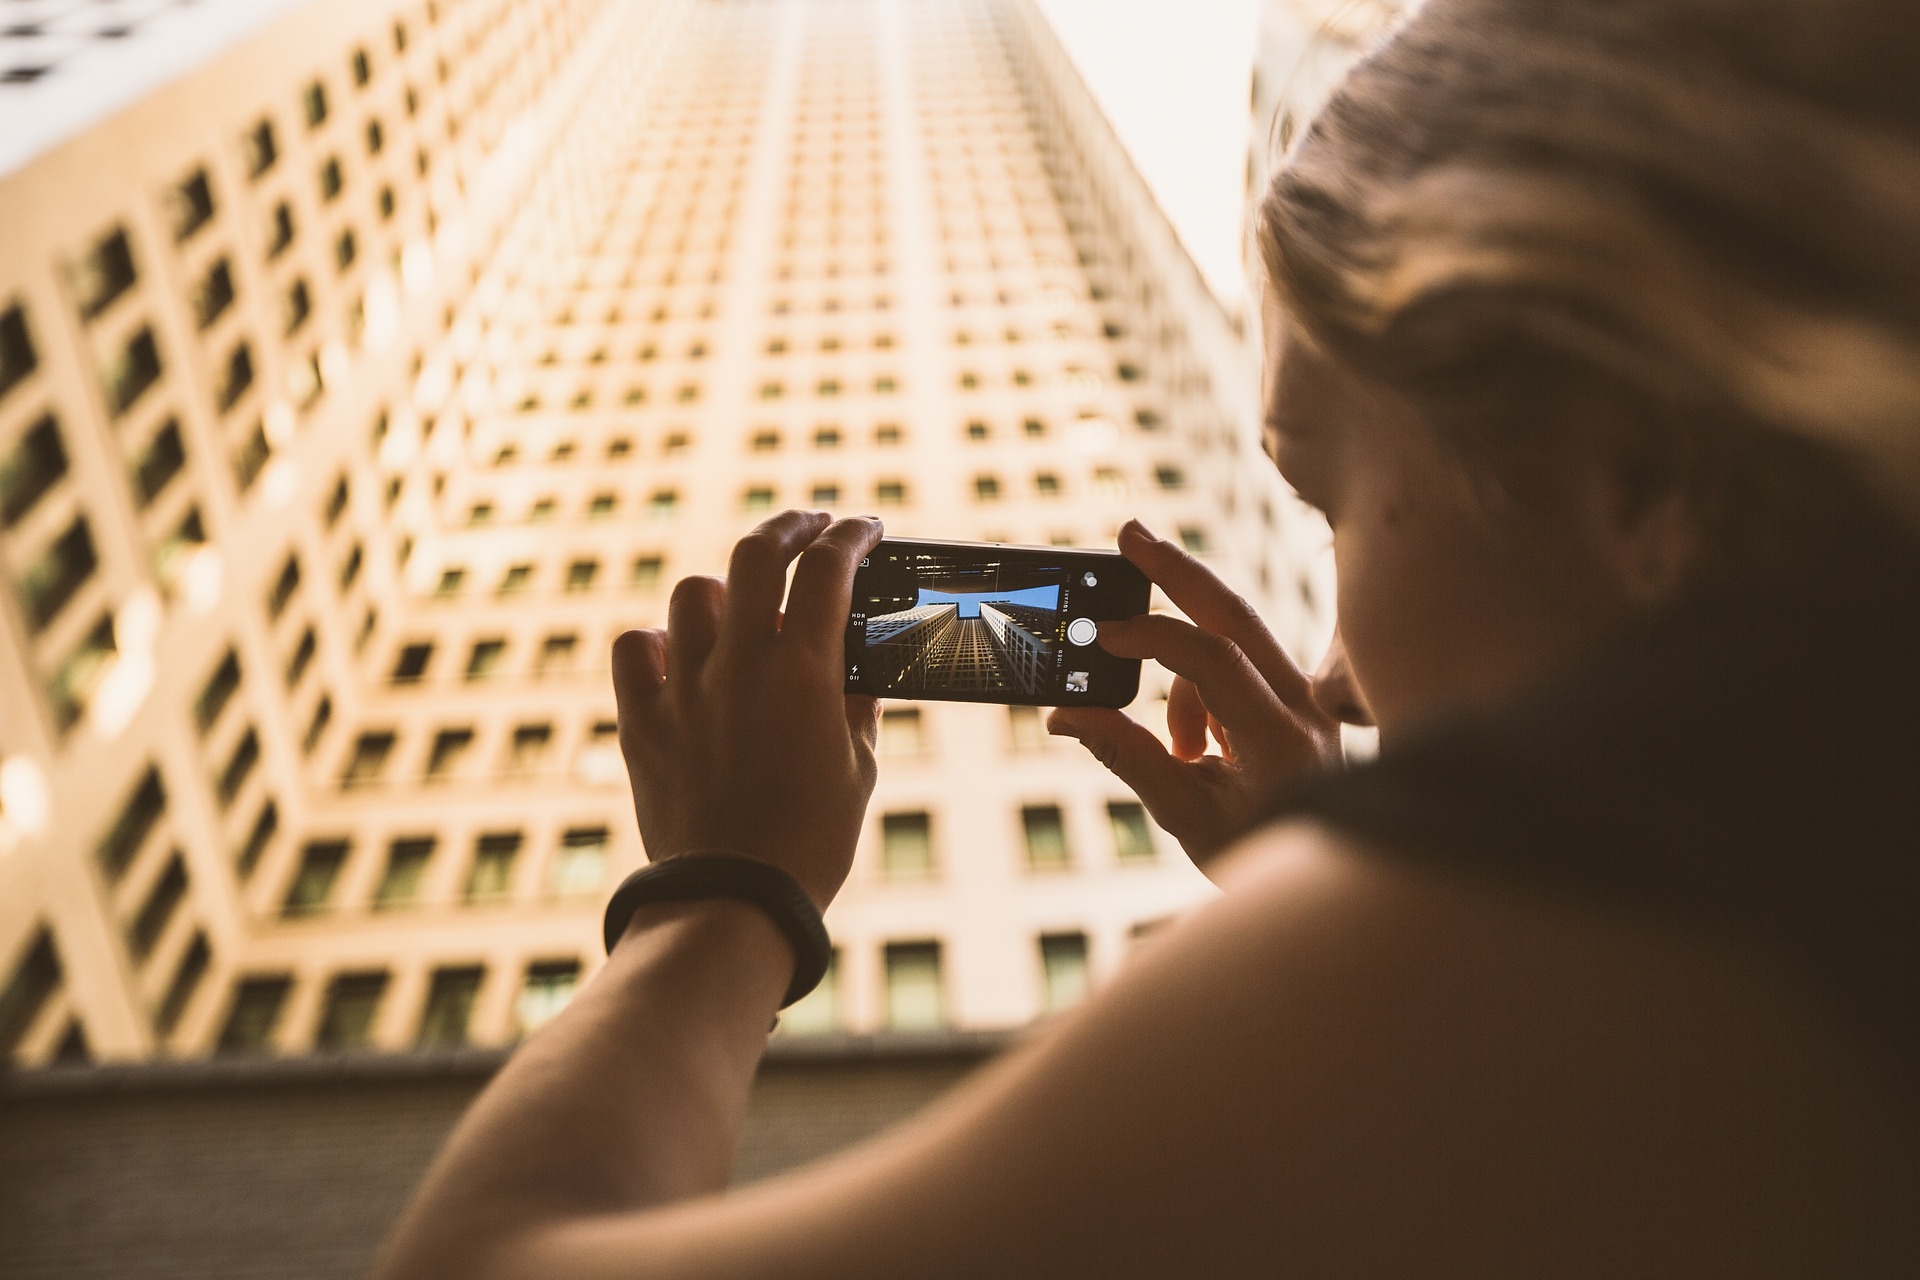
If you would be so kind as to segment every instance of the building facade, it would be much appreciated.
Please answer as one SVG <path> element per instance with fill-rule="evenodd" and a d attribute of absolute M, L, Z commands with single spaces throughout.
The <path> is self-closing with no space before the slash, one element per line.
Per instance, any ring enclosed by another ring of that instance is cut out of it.
<path fill-rule="evenodd" d="M 1260 453 L 1256 369 L 1031 0 L 222 0 L 118 6 L 15 0 L 0 64 L 0 638 L 0 1054 L 20 1063 L 509 1043 L 550 1016 L 599 962 L 598 907 L 642 856 L 616 736 L 605 654 L 620 630 L 660 624 L 674 579 L 722 570 L 733 539 L 784 505 L 878 514 L 900 535 L 1099 547 L 1135 514 L 1208 559 L 1307 650 L 1328 626 L 1313 530 Z M 880 783 L 848 888 L 829 914 L 837 962 L 784 1032 L 1010 1028 L 1066 1004 L 1121 963 L 1134 938 L 1209 890 L 1134 798 L 1030 709 L 895 703 L 884 710 Z M 1137 714 L 1162 717 L 1166 675 L 1149 670 Z M 1006 653 L 1013 607 L 974 624 Z"/>

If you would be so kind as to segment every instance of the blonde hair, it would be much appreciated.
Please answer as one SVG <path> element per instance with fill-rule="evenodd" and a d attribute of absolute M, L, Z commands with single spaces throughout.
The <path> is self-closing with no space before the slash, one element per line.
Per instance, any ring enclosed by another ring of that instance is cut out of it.
<path fill-rule="evenodd" d="M 1443 387 L 1537 358 L 1590 371 L 1670 412 L 1790 432 L 1854 461 L 1911 518 L 1920 518 L 1920 74 L 1920 4 L 1898 0 L 1433 0 L 1358 68 L 1301 138 L 1264 199 L 1260 244 L 1280 304 L 1310 339 L 1367 373 L 1410 387 Z"/>

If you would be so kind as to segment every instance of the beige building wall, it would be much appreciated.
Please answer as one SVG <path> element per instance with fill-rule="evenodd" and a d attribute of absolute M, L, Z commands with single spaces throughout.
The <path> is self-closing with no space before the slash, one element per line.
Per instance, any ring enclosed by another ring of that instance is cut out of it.
<path fill-rule="evenodd" d="M 1259 451 L 1255 368 L 1029 0 L 462 0 L 295 3 L 234 35 L 234 0 L 210 0 L 197 43 L 171 27 L 125 80 L 159 85 L 98 119 L 81 112 L 0 178 L 0 563 L 0 1049 L 21 1061 L 509 1041 L 548 1014 L 599 961 L 598 906 L 642 855 L 617 754 L 604 654 L 621 629 L 660 624 L 676 577 L 721 571 L 732 539 L 782 505 L 878 512 L 897 534 L 1104 546 L 1131 514 L 1198 549 L 1305 646 L 1324 631 L 1324 597 L 1293 551 L 1313 535 Z M 840 957 L 832 984 L 788 1019 L 788 1030 L 1018 1026 L 1114 971 L 1140 931 L 1211 892 L 1114 780 L 1023 712 L 932 704 L 889 708 L 880 785 L 849 887 L 828 917 Z M 43 74 L 0 86 L 0 125 L 74 100 L 68 78 L 109 73 L 72 42 Z M 1161 718 L 1166 676 L 1150 673 L 1138 714 Z"/>

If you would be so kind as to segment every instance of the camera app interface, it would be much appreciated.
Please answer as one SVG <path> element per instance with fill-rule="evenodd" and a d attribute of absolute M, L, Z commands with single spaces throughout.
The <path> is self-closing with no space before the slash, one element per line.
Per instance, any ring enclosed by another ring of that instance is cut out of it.
<path fill-rule="evenodd" d="M 1146 608 L 1148 588 L 1136 570 L 1119 556 L 987 546 L 883 542 L 861 567 L 848 632 L 848 690 L 883 696 L 1051 705 L 1078 701 L 1124 705 L 1137 689 L 1139 663 L 1112 658 L 1094 644 L 1099 619 L 1133 616 Z"/>

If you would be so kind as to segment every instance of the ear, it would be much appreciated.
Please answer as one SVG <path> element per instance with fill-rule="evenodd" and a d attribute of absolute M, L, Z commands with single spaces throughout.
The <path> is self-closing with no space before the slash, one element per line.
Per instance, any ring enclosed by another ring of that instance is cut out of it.
<path fill-rule="evenodd" d="M 1707 552 L 1709 472 L 1705 452 L 1696 436 L 1679 424 L 1608 415 L 1608 422 L 1587 424 L 1592 451 L 1586 461 L 1590 534 L 1601 566 L 1626 601 L 1639 606 L 1655 606 L 1673 598 L 1693 579 Z"/>

